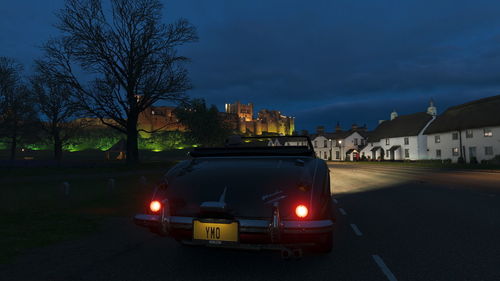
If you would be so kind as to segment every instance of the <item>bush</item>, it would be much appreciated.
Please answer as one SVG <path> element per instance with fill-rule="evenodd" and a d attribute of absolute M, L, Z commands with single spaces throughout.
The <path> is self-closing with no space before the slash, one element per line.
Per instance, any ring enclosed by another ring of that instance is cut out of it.
<path fill-rule="evenodd" d="M 471 157 L 470 162 L 470 164 L 478 164 L 477 158 L 475 157 Z"/>
<path fill-rule="evenodd" d="M 447 165 L 452 163 L 452 159 L 448 159 L 450 158 L 442 160 L 443 165 L 444 164 L 448 164 Z"/>

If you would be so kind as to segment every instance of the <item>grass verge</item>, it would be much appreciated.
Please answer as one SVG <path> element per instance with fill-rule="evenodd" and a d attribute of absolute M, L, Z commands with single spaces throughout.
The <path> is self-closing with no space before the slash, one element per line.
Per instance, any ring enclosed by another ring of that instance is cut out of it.
<path fill-rule="evenodd" d="M 40 171 L 34 170 L 24 172 L 28 176 L 20 177 L 18 181 L 11 181 L 20 175 L 18 173 L 4 178 L 10 180 L 7 184 L 0 182 L 0 250 L 0 263 L 11 262 L 15 256 L 23 253 L 32 248 L 46 245 L 86 235 L 97 231 L 102 220 L 114 216 L 131 216 L 144 208 L 145 203 L 151 194 L 154 184 L 173 163 L 145 164 L 130 169 L 122 166 L 110 167 L 104 170 L 98 168 L 54 170 L 45 170 L 44 177 L 40 178 Z M 61 185 L 60 177 L 63 173 L 69 176 L 79 175 L 68 181 L 70 185 L 68 196 Z M 115 186 L 112 190 L 108 184 L 108 174 L 112 174 L 115 181 Z M 140 179 L 143 174 L 147 178 L 147 183 L 143 184 Z M 133 169 L 139 169 L 142 173 L 131 173 Z"/>

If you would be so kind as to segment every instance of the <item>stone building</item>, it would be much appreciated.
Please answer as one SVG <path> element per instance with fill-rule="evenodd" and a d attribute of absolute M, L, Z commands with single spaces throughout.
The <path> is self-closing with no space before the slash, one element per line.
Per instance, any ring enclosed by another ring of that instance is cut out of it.
<path fill-rule="evenodd" d="M 152 106 L 144 111 L 139 115 L 138 124 L 138 128 L 140 132 L 144 137 L 148 136 L 150 132 L 159 131 L 186 131 L 186 127 L 179 122 L 174 113 L 175 107 L 169 106 Z"/>
<path fill-rule="evenodd" d="M 283 116 L 280 111 L 263 109 L 257 113 L 257 118 L 254 118 L 253 110 L 254 108 L 252 103 L 246 104 L 242 104 L 238 101 L 232 104 L 225 104 L 225 110 L 227 115 L 226 120 L 237 120 L 237 124 L 233 124 L 233 127 L 237 128 L 239 132 L 243 134 L 260 135 L 268 133 L 282 135 L 292 135 L 295 129 L 294 124 L 294 117 Z"/>

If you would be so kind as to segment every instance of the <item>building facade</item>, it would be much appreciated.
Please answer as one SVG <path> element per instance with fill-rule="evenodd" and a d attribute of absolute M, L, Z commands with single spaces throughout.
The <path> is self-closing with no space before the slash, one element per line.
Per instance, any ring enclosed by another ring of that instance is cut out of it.
<path fill-rule="evenodd" d="M 437 110 L 432 99 L 426 112 L 420 112 L 412 114 L 399 116 L 395 110 L 390 115 L 391 119 L 386 121 L 381 121 L 375 130 L 371 132 L 367 140 L 368 145 L 362 149 L 361 156 L 371 160 L 421 160 L 428 159 L 427 146 L 427 135 L 423 134 L 426 129 L 436 118 Z"/>
<path fill-rule="evenodd" d="M 318 158 L 325 160 L 337 161 L 352 160 L 350 161 L 357 160 L 361 157 L 359 153 L 366 143 L 366 126 L 358 128 L 355 124 L 348 130 L 343 132 L 338 124 L 334 133 L 328 133 L 324 131 L 324 127 L 321 126 L 317 128 L 316 134 L 310 136 L 315 151 Z"/>
<path fill-rule="evenodd" d="M 490 160 L 500 154 L 500 95 L 478 100 L 449 108 L 432 123 L 425 132 L 427 136 L 427 143 L 429 159 L 442 160 L 448 160 L 452 162 L 478 163 L 484 160 Z"/>
<path fill-rule="evenodd" d="M 246 104 L 242 104 L 238 101 L 232 104 L 225 104 L 225 113 L 228 115 L 227 120 L 236 120 L 237 124 L 232 125 L 242 134 L 259 135 L 267 134 L 288 135 L 292 135 L 295 130 L 294 117 L 283 116 L 280 111 L 263 109 L 259 111 L 256 119 L 253 112 L 254 108 L 253 103 Z"/>

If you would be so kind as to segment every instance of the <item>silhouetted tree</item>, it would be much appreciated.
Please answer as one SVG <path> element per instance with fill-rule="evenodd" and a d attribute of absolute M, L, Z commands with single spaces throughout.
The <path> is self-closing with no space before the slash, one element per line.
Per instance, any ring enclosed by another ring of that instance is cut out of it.
<path fill-rule="evenodd" d="M 0 56 L 0 138 L 5 138 L 10 145 L 10 159 L 14 161 L 18 144 L 25 138 L 34 132 L 34 125 L 37 120 L 37 114 L 34 107 L 33 99 L 29 90 L 23 82 L 21 74 L 23 69 L 22 66 L 11 59 Z"/>
<path fill-rule="evenodd" d="M 204 146 L 214 146 L 223 144 L 225 139 L 231 134 L 231 130 L 224 122 L 219 114 L 218 110 L 214 104 L 209 109 L 206 105 L 204 99 L 194 99 L 183 106 L 176 108 L 175 113 L 176 117 L 180 120 L 181 123 L 188 127 L 188 134 L 195 142 Z"/>
<path fill-rule="evenodd" d="M 60 161 L 62 158 L 63 146 L 79 133 L 86 125 L 85 119 L 77 119 L 78 115 L 78 105 L 74 95 L 72 95 L 73 89 L 65 84 L 61 84 L 47 76 L 40 74 L 35 76 L 31 79 L 32 89 L 34 95 L 34 99 L 42 118 L 39 124 L 44 133 L 50 140 L 53 145 L 54 151 L 54 159 Z"/>
<path fill-rule="evenodd" d="M 138 134 L 137 125 L 139 114 L 154 103 L 160 101 L 180 102 L 186 100 L 185 91 L 191 87 L 184 64 L 188 59 L 177 54 L 176 47 L 197 40 L 196 29 L 186 20 L 182 19 L 170 24 L 162 24 L 162 4 L 157 0 L 110 0 L 110 11 L 104 11 L 102 0 L 67 0 L 64 8 L 57 14 L 59 19 L 58 28 L 63 34 L 60 38 L 48 42 L 44 47 L 46 56 L 36 62 L 41 70 L 73 88 L 81 106 L 85 111 L 101 119 L 103 123 L 127 135 L 127 162 L 132 163 L 138 162 Z M 87 73 L 87 83 L 76 76 L 79 71 Z"/>

